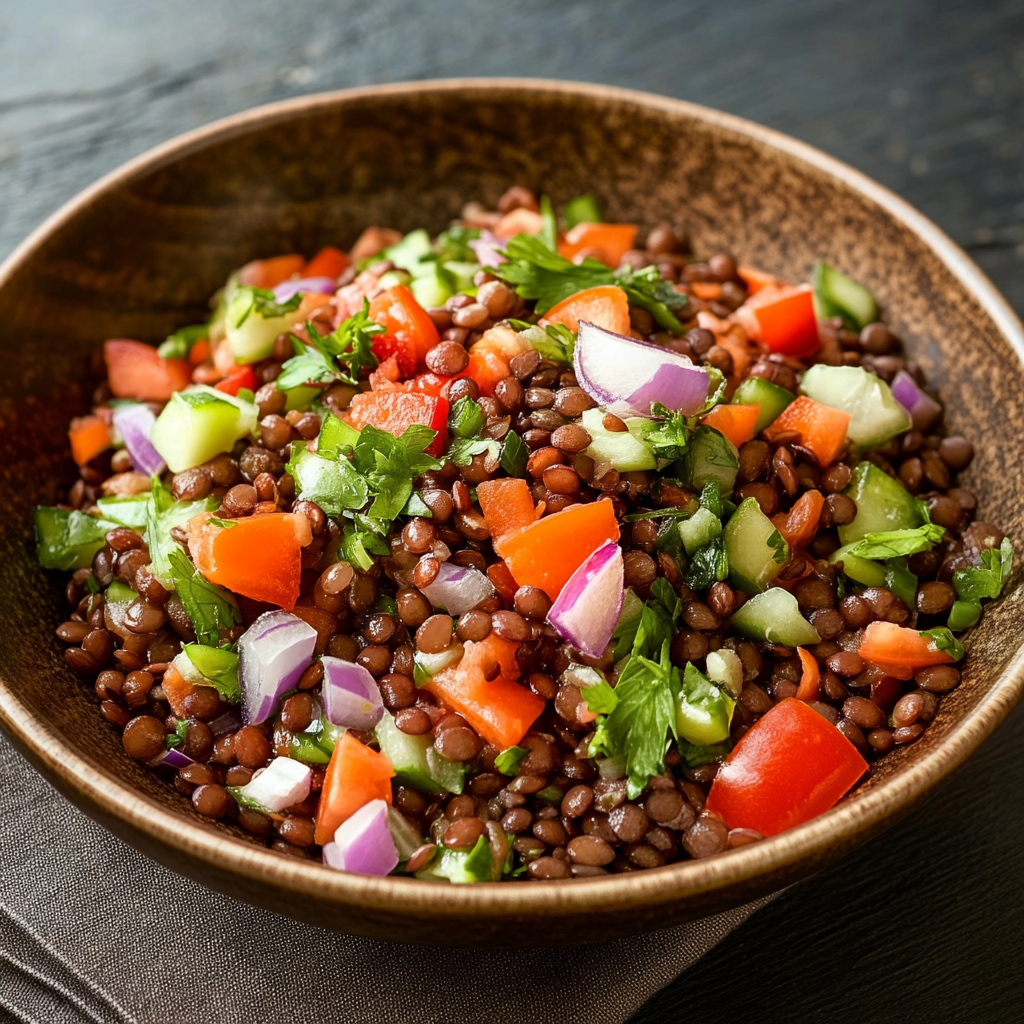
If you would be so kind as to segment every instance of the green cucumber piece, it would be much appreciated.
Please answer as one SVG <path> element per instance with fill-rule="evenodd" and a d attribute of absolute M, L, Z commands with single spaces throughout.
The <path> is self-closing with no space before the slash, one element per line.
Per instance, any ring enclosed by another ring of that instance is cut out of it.
<path fill-rule="evenodd" d="M 457 664 L 463 658 L 464 648 L 461 643 L 453 643 L 445 650 L 436 654 L 428 654 L 417 650 L 414 654 L 414 681 L 417 686 L 422 686 L 434 675 Z"/>
<path fill-rule="evenodd" d="M 317 737 L 307 731 L 292 735 L 289 744 L 289 756 L 304 763 L 327 765 L 330 761 L 330 754 L 320 744 Z"/>
<path fill-rule="evenodd" d="M 105 592 L 105 601 L 115 603 L 129 603 L 139 598 L 138 593 L 130 587 L 120 581 L 115 579 L 108 586 Z"/>
<path fill-rule="evenodd" d="M 772 423 L 796 397 L 793 393 L 763 378 L 757 377 L 747 377 L 737 388 L 732 397 L 733 404 L 749 404 L 761 406 L 755 426 L 755 434 L 759 433 Z"/>
<path fill-rule="evenodd" d="M 324 389 L 302 385 L 282 391 L 286 399 L 285 412 L 306 409 L 316 398 L 322 394 Z"/>
<path fill-rule="evenodd" d="M 462 261 L 446 261 L 443 265 L 446 271 L 452 275 L 454 282 L 454 291 L 476 296 L 478 288 L 474 282 L 475 275 L 481 270 L 481 266 L 478 262 Z"/>
<path fill-rule="evenodd" d="M 204 385 L 195 385 L 173 395 L 153 425 L 150 442 L 164 459 L 172 472 L 177 473 L 202 464 L 220 453 L 229 451 L 239 439 L 255 432 L 259 413 L 255 404 L 226 394 Z"/>
<path fill-rule="evenodd" d="M 481 836 L 471 851 L 458 851 L 439 846 L 439 851 L 444 851 L 430 866 L 416 875 L 420 880 L 446 881 L 456 884 L 468 884 L 498 880 L 503 865 L 496 862 L 486 836 Z"/>
<path fill-rule="evenodd" d="M 871 463 L 864 461 L 856 466 L 850 483 L 843 493 L 857 504 L 857 514 L 851 522 L 837 528 L 841 545 L 849 545 L 864 538 L 868 534 L 916 528 L 924 524 L 919 502 L 910 495 L 902 484 Z"/>
<path fill-rule="evenodd" d="M 380 278 L 378 282 L 378 288 L 387 289 L 398 286 L 409 286 L 412 279 L 410 274 L 403 270 L 395 269 L 384 273 Z"/>
<path fill-rule="evenodd" d="M 718 482 L 720 495 L 730 494 L 734 487 L 739 465 L 738 452 L 734 445 L 718 431 L 706 426 L 700 426 L 691 436 L 688 448 L 681 461 L 683 480 L 699 492 L 708 482 Z"/>
<path fill-rule="evenodd" d="M 797 599 L 789 592 L 780 588 L 772 588 L 751 598 L 731 617 L 730 621 L 737 631 L 752 639 L 790 647 L 819 643 L 821 638 L 812 625 L 801 615 Z"/>
<path fill-rule="evenodd" d="M 387 823 L 400 858 L 403 863 L 409 859 L 412 855 L 424 842 L 424 838 L 420 832 L 405 815 L 389 806 L 387 810 Z"/>
<path fill-rule="evenodd" d="M 657 464 L 651 449 L 634 435 L 629 429 L 625 431 L 611 431 L 603 426 L 604 412 L 598 408 L 585 410 L 582 416 L 582 424 L 593 440 L 584 453 L 596 462 L 606 462 L 619 472 L 632 472 L 655 469 Z M 642 417 L 631 418 L 638 422 L 644 422 Z M 626 421 L 627 429 L 630 425 L 630 421 Z"/>
<path fill-rule="evenodd" d="M 385 713 L 376 729 L 376 734 L 381 750 L 395 769 L 396 779 L 401 783 L 431 794 L 462 793 L 465 777 L 465 769 L 461 764 L 446 759 L 437 753 L 429 734 L 415 736 L 404 733 L 399 730 L 392 715 Z"/>
<path fill-rule="evenodd" d="M 425 259 L 433 255 L 433 249 L 428 231 L 422 229 L 417 229 L 410 232 L 391 246 L 382 251 L 377 260 L 389 260 L 397 267 L 410 273 L 414 273 L 416 269 Z"/>
<path fill-rule="evenodd" d="M 877 320 L 878 306 L 873 294 L 866 288 L 827 264 L 820 262 L 815 265 L 813 276 L 814 299 L 817 314 L 821 319 L 839 315 L 847 324 L 859 329 Z"/>
<path fill-rule="evenodd" d="M 829 562 L 835 564 L 839 562 L 843 562 L 843 573 L 849 578 L 866 586 L 875 587 L 885 587 L 885 567 L 879 562 L 863 558 L 849 553 L 854 544 L 850 544 L 840 548 L 829 557 Z"/>
<path fill-rule="evenodd" d="M 910 414 L 892 395 L 889 385 L 874 374 L 859 367 L 816 364 L 805 372 L 800 388 L 801 392 L 824 405 L 851 414 L 851 419 L 847 428 L 847 436 L 860 447 L 869 447 L 881 444 L 895 436 L 910 429 L 912 425 Z"/>
<path fill-rule="evenodd" d="M 147 521 L 148 508 L 151 500 L 151 494 L 146 494 L 117 497 L 104 496 L 98 499 L 96 503 L 97 507 L 105 518 L 123 526 L 139 530 L 145 530 Z"/>
<path fill-rule="evenodd" d="M 748 594 L 755 594 L 765 591 L 789 557 L 788 545 L 774 525 L 763 513 L 755 498 L 748 498 L 743 501 L 730 518 L 724 530 L 724 548 L 729 562 L 731 583 Z"/>
<path fill-rule="evenodd" d="M 888 559 L 885 564 L 886 568 L 884 586 L 906 604 L 912 611 L 915 607 L 918 587 L 918 577 L 908 569 L 904 559 Z"/>
<path fill-rule="evenodd" d="M 228 648 L 218 648 L 192 643 L 187 643 L 182 646 L 182 651 L 204 682 L 214 687 L 223 699 L 232 703 L 238 703 L 241 696 L 238 672 L 238 655 Z"/>
<path fill-rule="evenodd" d="M 700 507 L 691 518 L 678 521 L 678 530 L 687 556 L 691 557 L 699 550 L 722 534 L 722 526 L 720 520 L 708 508 Z"/>
<path fill-rule="evenodd" d="M 950 630 L 961 631 L 973 627 L 980 620 L 982 613 L 981 600 L 965 600 L 961 599 L 954 602 L 950 612 L 947 625 Z"/>
<path fill-rule="evenodd" d="M 254 363 L 267 358 L 272 354 L 275 341 L 278 335 L 289 332 L 301 318 L 297 308 L 280 316 L 264 317 L 259 313 L 256 303 L 258 289 L 239 287 L 231 295 L 227 302 L 225 313 L 225 331 L 235 361 L 240 364 Z"/>
<path fill-rule="evenodd" d="M 66 570 L 91 567 L 94 556 L 104 546 L 106 534 L 121 524 L 94 517 L 79 511 L 71 511 L 39 505 L 36 509 L 34 519 L 39 563 L 43 568 Z"/>
<path fill-rule="evenodd" d="M 428 264 L 424 264 L 422 272 L 415 275 L 409 286 L 418 303 L 425 308 L 429 308 L 443 306 L 446 300 L 456 292 L 454 276 L 436 261 L 432 261 Z"/>
<path fill-rule="evenodd" d="M 564 207 L 563 214 L 567 227 L 571 229 L 580 223 L 602 223 L 603 219 L 600 209 L 594 196 L 590 194 L 583 194 L 572 199 Z"/>
<path fill-rule="evenodd" d="M 711 746 L 728 740 L 735 701 L 694 667 L 692 663 L 687 663 L 676 707 L 676 734 L 687 742 L 699 747 Z"/>

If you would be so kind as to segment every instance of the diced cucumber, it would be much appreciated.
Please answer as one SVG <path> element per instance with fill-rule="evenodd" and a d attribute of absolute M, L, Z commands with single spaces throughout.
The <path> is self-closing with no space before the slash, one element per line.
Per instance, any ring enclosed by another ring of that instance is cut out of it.
<path fill-rule="evenodd" d="M 199 680 L 195 679 L 185 670 L 181 674 L 191 681 L 213 686 L 224 700 L 234 703 L 240 701 L 240 687 L 238 673 L 238 655 L 228 648 L 216 648 L 196 643 L 187 643 L 182 646 L 182 659 L 187 659 L 194 671 L 199 674 Z M 179 659 L 174 660 L 180 671 L 183 667 Z"/>
<path fill-rule="evenodd" d="M 481 836 L 471 851 L 450 850 L 442 846 L 438 850 L 444 852 L 426 869 L 415 876 L 422 880 L 447 881 L 456 884 L 467 884 L 499 880 L 503 864 L 497 863 L 486 836 Z"/>
<path fill-rule="evenodd" d="M 789 592 L 780 588 L 772 588 L 749 599 L 729 620 L 740 633 L 749 638 L 790 647 L 819 643 L 821 638 L 815 629 L 800 613 L 797 599 Z"/>
<path fill-rule="evenodd" d="M 369 490 L 365 479 L 347 458 L 334 459 L 323 457 L 310 451 L 301 440 L 292 446 L 292 453 L 287 468 L 294 480 L 297 494 L 300 499 L 316 503 L 326 515 L 339 516 L 346 510 L 361 509 L 369 499 Z"/>
<path fill-rule="evenodd" d="M 308 732 L 295 733 L 291 737 L 289 747 L 289 757 L 306 763 L 327 765 L 330 761 L 330 754 L 321 746 L 316 737 Z"/>
<path fill-rule="evenodd" d="M 258 412 L 255 404 L 203 385 L 195 385 L 173 395 L 155 422 L 150 439 L 153 446 L 164 459 L 172 472 L 177 473 L 202 464 L 222 452 L 230 451 L 237 440 L 253 433 L 257 425 Z"/>
<path fill-rule="evenodd" d="M 708 544 L 722 533 L 722 526 L 720 520 L 708 508 L 700 507 L 691 518 L 680 520 L 678 524 L 678 530 L 687 555 L 691 557 L 701 548 Z"/>
<path fill-rule="evenodd" d="M 417 650 L 414 654 L 414 681 L 417 686 L 422 686 L 433 676 L 444 670 L 457 664 L 463 658 L 464 648 L 461 643 L 452 643 L 448 648 L 438 654 L 428 654 Z"/>
<path fill-rule="evenodd" d="M 598 408 L 585 410 L 582 416 L 582 425 L 592 438 L 591 443 L 584 453 L 596 462 L 610 463 L 611 467 L 620 472 L 632 472 L 655 469 L 656 461 L 651 449 L 634 435 L 629 429 L 625 431 L 610 431 L 603 426 L 604 412 Z M 643 420 L 637 416 L 636 421 Z M 627 421 L 627 429 L 631 424 Z"/>
<path fill-rule="evenodd" d="M 736 404 L 749 404 L 761 406 L 755 425 L 755 434 L 759 433 L 774 421 L 796 397 L 793 393 L 763 378 L 757 377 L 748 377 L 740 383 L 733 395 L 732 402 Z"/>
<path fill-rule="evenodd" d="M 115 579 L 108 586 L 105 593 L 105 598 L 106 602 L 122 603 L 134 601 L 139 597 L 138 593 L 130 587 L 120 581 Z"/>
<path fill-rule="evenodd" d="M 284 315 L 265 317 L 258 311 L 258 288 L 238 287 L 228 299 L 225 315 L 225 331 L 235 362 L 242 364 L 257 362 L 270 356 L 277 336 L 290 331 L 301 318 L 297 307 Z"/>
<path fill-rule="evenodd" d="M 731 583 L 748 594 L 756 594 L 766 589 L 789 557 L 788 545 L 774 525 L 763 513 L 755 498 L 746 498 L 729 519 L 724 531 L 724 548 L 729 562 Z"/>
<path fill-rule="evenodd" d="M 394 269 L 387 272 L 382 275 L 378 282 L 378 286 L 384 290 L 397 286 L 409 286 L 412 280 L 411 275 L 403 270 Z"/>
<path fill-rule="evenodd" d="M 424 842 L 422 834 L 405 815 L 389 806 L 387 812 L 387 823 L 401 862 L 407 861 L 412 855 Z"/>
<path fill-rule="evenodd" d="M 856 582 L 871 587 L 885 587 L 885 568 L 881 563 L 850 554 L 850 550 L 855 545 L 851 544 L 840 548 L 829 557 L 829 562 L 833 564 L 843 562 L 843 574 Z"/>
<path fill-rule="evenodd" d="M 382 752 L 392 764 L 399 782 L 425 792 L 437 794 L 462 792 L 465 776 L 465 769 L 461 764 L 445 759 L 436 751 L 429 734 L 409 735 L 399 730 L 392 715 L 385 713 L 376 729 L 376 735 Z"/>
<path fill-rule="evenodd" d="M 398 268 L 413 273 L 424 259 L 433 255 L 433 249 L 428 231 L 421 229 L 417 229 L 408 233 L 396 243 L 382 251 L 378 259 L 383 260 L 389 260 Z"/>
<path fill-rule="evenodd" d="M 443 306 L 446 300 L 455 293 L 454 277 L 435 260 L 423 265 L 422 272 L 415 275 L 409 286 L 418 303 L 425 308 L 429 308 Z"/>
<path fill-rule="evenodd" d="M 98 499 L 96 503 L 97 507 L 106 519 L 127 527 L 139 530 L 144 530 L 146 526 L 148 509 L 151 499 L 151 494 L 145 494 L 120 497 L 105 496 Z"/>
<path fill-rule="evenodd" d="M 563 213 L 567 227 L 571 229 L 580 223 L 601 223 L 603 219 L 595 197 L 590 194 L 583 194 L 572 199 L 564 206 Z"/>
<path fill-rule="evenodd" d="M 866 534 L 917 528 L 924 523 L 919 504 L 899 482 L 871 463 L 864 460 L 856 466 L 850 483 L 843 493 L 857 504 L 857 514 L 851 522 L 837 528 L 841 544 L 848 545 L 864 538 Z"/>
<path fill-rule="evenodd" d="M 743 668 L 741 660 L 735 652 L 728 648 L 721 648 L 717 651 L 709 652 L 706 658 L 706 671 L 709 680 L 717 685 L 731 697 L 735 699 L 739 697 L 743 686 Z"/>
<path fill-rule="evenodd" d="M 813 276 L 814 296 L 817 315 L 822 318 L 839 316 L 850 325 L 860 329 L 878 319 L 878 306 L 873 294 L 866 288 L 827 264 L 820 262 L 815 267 Z"/>
<path fill-rule="evenodd" d="M 699 492 L 707 482 L 718 482 L 720 494 L 729 495 L 734 487 L 739 465 L 738 452 L 734 445 L 719 432 L 707 426 L 699 426 L 691 437 L 688 448 L 682 460 L 682 478 Z"/>
<path fill-rule="evenodd" d="M 104 546 L 106 533 L 118 527 L 118 523 L 98 518 L 76 510 L 70 511 L 51 507 L 39 506 L 35 512 L 35 526 L 39 564 L 44 568 L 68 570 L 89 567 L 96 553 Z"/>
<path fill-rule="evenodd" d="M 880 444 L 909 429 L 912 424 L 910 414 L 892 395 L 889 385 L 874 374 L 859 367 L 816 364 L 805 372 L 801 386 L 801 393 L 829 407 L 849 413 L 852 417 L 847 428 L 847 436 L 860 447 L 869 447 Z"/>
<path fill-rule="evenodd" d="M 453 277 L 455 291 L 475 296 L 478 288 L 474 282 L 474 276 L 482 269 L 478 262 L 458 261 L 447 261 L 442 265 Z"/>
<path fill-rule="evenodd" d="M 682 739 L 696 746 L 711 746 L 729 739 L 732 716 L 736 702 L 726 693 L 707 679 L 691 663 L 687 663 L 676 709 L 676 732 Z"/>
<path fill-rule="evenodd" d="M 886 568 L 884 586 L 912 610 L 914 609 L 918 587 L 918 577 L 910 571 L 905 563 L 905 559 L 888 559 L 885 564 Z"/>
<path fill-rule="evenodd" d="M 285 410 L 286 412 L 298 409 L 306 409 L 316 398 L 322 394 L 324 389 L 312 387 L 303 384 L 296 387 L 288 389 L 283 392 L 286 400 Z"/>

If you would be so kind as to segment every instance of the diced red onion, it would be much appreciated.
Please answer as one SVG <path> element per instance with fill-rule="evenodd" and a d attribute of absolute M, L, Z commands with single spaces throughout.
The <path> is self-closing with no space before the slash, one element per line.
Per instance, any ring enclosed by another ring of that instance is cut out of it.
<path fill-rule="evenodd" d="M 501 238 L 488 229 L 483 229 L 479 238 L 470 240 L 468 244 L 475 254 L 482 267 L 497 266 L 507 261 L 500 251 L 504 247 L 507 240 Z"/>
<path fill-rule="evenodd" d="M 618 416 L 651 416 L 651 404 L 656 402 L 688 416 L 696 413 L 706 401 L 710 380 L 705 369 L 695 366 L 688 357 L 665 348 L 623 336 L 586 322 L 580 322 L 574 356 L 574 369 L 580 386 L 606 410 Z"/>
<path fill-rule="evenodd" d="M 274 712 L 283 693 L 295 687 L 301 674 L 311 663 L 318 634 L 309 624 L 291 612 L 275 610 L 261 614 L 238 641 L 239 675 L 242 693 L 242 719 L 247 724 L 260 724 Z"/>
<path fill-rule="evenodd" d="M 276 301 L 280 303 L 286 302 L 300 292 L 307 293 L 332 294 L 336 291 L 338 286 L 336 280 L 325 277 L 314 277 L 283 282 L 275 287 L 273 291 Z"/>
<path fill-rule="evenodd" d="M 896 375 L 891 385 L 892 396 L 910 413 L 915 429 L 925 431 L 933 425 L 942 413 L 942 405 L 921 389 L 910 373 L 901 369 Z"/>
<path fill-rule="evenodd" d="M 288 757 L 275 757 L 266 768 L 258 771 L 246 785 L 240 788 L 242 795 L 264 807 L 271 812 L 278 813 L 303 801 L 307 798 L 311 790 L 312 774 L 309 766 Z"/>
<path fill-rule="evenodd" d="M 163 765 L 177 769 L 183 768 L 194 763 L 194 760 L 183 752 L 175 748 L 169 748 L 147 763 L 152 767 Z"/>
<path fill-rule="evenodd" d="M 208 725 L 215 738 L 238 731 L 242 726 L 242 722 L 234 710 L 230 710 L 216 718 Z"/>
<path fill-rule="evenodd" d="M 597 658 L 602 655 L 610 642 L 621 612 L 624 598 L 624 572 L 622 551 L 614 541 L 608 541 L 594 552 L 572 575 L 562 589 L 548 614 L 548 620 L 563 638 L 587 656 Z"/>
<path fill-rule="evenodd" d="M 116 408 L 113 413 L 114 425 L 119 433 L 132 460 L 133 466 L 138 472 L 149 475 L 161 473 L 167 464 L 150 442 L 150 436 L 156 418 L 148 405 L 140 403 Z"/>
<path fill-rule="evenodd" d="M 482 601 L 496 593 L 494 587 L 484 573 L 477 569 L 461 566 L 448 562 L 442 562 L 437 575 L 432 583 L 420 588 L 422 592 L 435 608 L 443 608 L 451 615 L 460 615 L 473 609 Z"/>
<path fill-rule="evenodd" d="M 383 876 L 393 871 L 399 862 L 399 855 L 388 825 L 388 804 L 381 798 L 366 804 L 338 827 L 333 841 L 323 845 L 323 862 L 330 868 L 357 874 Z"/>
<path fill-rule="evenodd" d="M 361 665 L 325 655 L 322 659 L 324 671 L 322 690 L 323 709 L 328 721 L 337 726 L 367 731 L 372 731 L 381 719 L 384 711 L 380 690 L 373 676 Z"/>

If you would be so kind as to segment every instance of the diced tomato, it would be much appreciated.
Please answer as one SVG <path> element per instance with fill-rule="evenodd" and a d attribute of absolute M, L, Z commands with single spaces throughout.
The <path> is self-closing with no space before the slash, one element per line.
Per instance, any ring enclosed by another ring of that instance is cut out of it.
<path fill-rule="evenodd" d="M 954 659 L 946 652 L 938 648 L 932 639 L 921 635 L 918 630 L 899 626 L 890 622 L 878 620 L 869 624 L 864 632 L 858 652 L 864 660 L 884 670 L 888 674 L 899 679 L 909 679 L 920 669 L 932 666 L 952 663 Z"/>
<path fill-rule="evenodd" d="M 581 222 L 569 230 L 558 246 L 559 254 L 571 260 L 585 250 L 595 250 L 588 254 L 613 268 L 619 267 L 624 254 L 634 247 L 637 231 L 636 224 L 625 224 Z"/>
<path fill-rule="evenodd" d="M 303 276 L 307 278 L 324 277 L 337 280 L 350 265 L 349 257 L 343 252 L 331 246 L 324 246 L 310 261 L 303 270 Z"/>
<path fill-rule="evenodd" d="M 630 326 L 627 294 L 620 288 L 611 284 L 587 289 L 570 296 L 547 311 L 544 315 L 542 322 L 562 324 L 574 332 L 578 331 L 579 321 L 585 321 L 624 336 L 630 336 Z"/>
<path fill-rule="evenodd" d="M 303 273 L 305 266 L 305 258 L 296 254 L 288 254 L 261 260 L 252 261 L 241 268 L 238 273 L 239 283 L 246 286 L 270 290 L 279 284 Z"/>
<path fill-rule="evenodd" d="M 391 356 L 382 361 L 378 365 L 369 375 L 370 390 L 394 389 L 396 383 L 400 378 L 400 371 L 396 356 Z"/>
<path fill-rule="evenodd" d="M 791 549 L 804 548 L 815 536 L 825 501 L 820 492 L 816 490 L 809 490 L 800 497 L 788 513 L 778 513 L 772 517 L 772 521 Z"/>
<path fill-rule="evenodd" d="M 722 292 L 722 285 L 717 282 L 702 282 L 696 281 L 690 283 L 689 287 L 693 294 L 699 299 L 706 301 L 714 301 L 720 299 Z"/>
<path fill-rule="evenodd" d="M 181 359 L 165 359 L 158 354 L 156 348 L 136 341 L 124 339 L 112 339 L 104 342 L 104 353 L 110 389 L 115 396 L 140 399 L 146 401 L 167 401 L 172 394 L 185 388 L 192 381 L 188 361 Z"/>
<path fill-rule="evenodd" d="M 499 238 L 507 239 L 521 233 L 535 235 L 539 233 L 543 226 L 543 219 L 539 213 L 520 206 L 504 215 L 494 228 L 494 232 Z"/>
<path fill-rule="evenodd" d="M 816 701 L 820 694 L 820 669 L 816 659 L 808 650 L 798 646 L 797 651 L 802 669 L 802 674 L 796 695 L 797 699 L 805 702 Z"/>
<path fill-rule="evenodd" d="M 705 808 L 721 816 L 730 828 L 749 828 L 769 837 L 806 822 L 832 808 L 869 768 L 853 744 L 838 729 L 800 699 L 787 698 L 764 714 L 737 744 L 716 775 Z"/>
<path fill-rule="evenodd" d="M 73 459 L 79 466 L 83 466 L 96 456 L 112 445 L 112 433 L 110 425 L 96 414 L 73 419 L 68 433 Z"/>
<path fill-rule="evenodd" d="M 756 421 L 760 411 L 760 405 L 720 404 L 703 417 L 702 423 L 713 428 L 723 435 L 737 448 L 754 437 Z"/>
<path fill-rule="evenodd" d="M 189 718 L 188 710 L 184 704 L 185 698 L 196 692 L 198 687 L 185 679 L 173 663 L 169 663 L 161 680 L 165 697 L 175 715 L 180 718 Z"/>
<path fill-rule="evenodd" d="M 359 430 L 368 424 L 399 437 L 410 426 L 417 424 L 427 425 L 437 432 L 435 440 L 427 450 L 431 455 L 441 455 L 446 441 L 449 405 L 446 399 L 426 394 L 409 392 L 396 388 L 360 393 L 354 396 L 344 419 Z"/>
<path fill-rule="evenodd" d="M 469 352 L 469 363 L 467 369 L 467 375 L 476 382 L 482 394 L 488 396 L 493 395 L 496 384 L 510 375 L 509 363 L 497 352 L 489 348 L 481 348 L 477 346 L 472 347 Z"/>
<path fill-rule="evenodd" d="M 259 386 L 254 372 L 251 366 L 246 365 L 230 376 L 225 378 L 214 385 L 216 389 L 231 395 L 237 395 L 242 388 L 255 392 Z"/>
<path fill-rule="evenodd" d="M 363 744 L 347 731 L 336 744 L 325 774 L 316 815 L 315 842 L 320 845 L 330 842 L 339 826 L 363 806 L 375 799 L 384 799 L 389 805 L 392 801 L 391 780 L 395 772 L 385 755 Z"/>
<path fill-rule="evenodd" d="M 194 367 L 211 358 L 212 352 L 210 341 L 206 338 L 202 338 L 195 343 L 190 350 L 188 356 L 188 361 L 190 365 Z"/>
<path fill-rule="evenodd" d="M 491 534 L 492 542 L 526 527 L 537 521 L 538 515 L 529 486 L 523 478 L 507 477 L 480 482 L 477 486 L 477 497 L 486 522 Z"/>
<path fill-rule="evenodd" d="M 553 601 L 570 577 L 594 551 L 609 540 L 617 541 L 620 535 L 618 523 L 610 500 L 603 499 L 592 503 L 576 505 L 540 519 L 515 533 L 505 535 L 493 545 L 496 552 L 504 559 L 519 586 L 535 586 L 543 589 Z"/>
<path fill-rule="evenodd" d="M 392 355 L 396 356 L 403 377 L 410 377 L 423 367 L 426 353 L 440 341 L 436 326 L 408 288 L 402 285 L 396 285 L 380 294 L 370 302 L 369 318 L 384 327 L 386 333 L 373 340 L 373 352 L 380 361 Z"/>
<path fill-rule="evenodd" d="M 799 444 L 812 452 L 818 460 L 821 467 L 825 468 L 837 458 L 845 444 L 847 427 L 851 418 L 850 414 L 824 405 L 806 396 L 799 396 L 762 432 L 770 442 L 783 433 L 794 431 L 800 435 Z"/>
<path fill-rule="evenodd" d="M 486 574 L 488 578 L 497 591 L 502 600 L 508 604 L 512 603 L 519 586 L 504 561 L 496 561 L 487 567 Z"/>
<path fill-rule="evenodd" d="M 300 595 L 301 549 L 312 541 L 312 536 L 308 520 L 303 516 L 290 513 L 270 513 L 233 520 L 231 527 L 220 527 L 207 522 L 213 513 L 201 513 L 188 522 L 189 549 L 196 566 L 206 579 L 252 599 L 291 610 Z"/>
<path fill-rule="evenodd" d="M 306 597 L 297 602 L 292 610 L 294 614 L 309 624 L 317 633 L 317 639 L 314 652 L 317 656 L 323 654 L 330 637 L 336 633 L 338 628 L 338 616 L 316 606 L 312 597 Z"/>
<path fill-rule="evenodd" d="M 761 343 L 772 352 L 798 357 L 810 356 L 820 349 L 817 320 L 813 303 L 813 293 L 809 285 L 787 291 L 780 297 L 770 302 L 751 304 L 759 327 Z"/>
<path fill-rule="evenodd" d="M 752 267 L 740 265 L 737 269 L 737 274 L 746 285 L 749 294 L 753 295 L 770 286 L 777 287 L 783 283 L 773 275 Z"/>
<path fill-rule="evenodd" d="M 492 634 L 479 643 L 467 642 L 462 660 L 458 664 L 435 675 L 424 687 L 444 704 L 464 717 L 480 736 L 500 749 L 517 745 L 544 709 L 544 700 L 516 682 L 520 671 L 514 657 L 518 644 Z"/>

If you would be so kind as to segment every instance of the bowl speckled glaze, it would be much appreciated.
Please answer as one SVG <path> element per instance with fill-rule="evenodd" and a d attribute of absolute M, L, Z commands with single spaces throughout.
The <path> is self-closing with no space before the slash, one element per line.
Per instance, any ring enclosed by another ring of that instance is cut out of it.
<path fill-rule="evenodd" d="M 442 886 L 405 879 L 356 877 L 269 852 L 236 829 L 199 818 L 186 798 L 124 754 L 118 733 L 101 719 L 94 694 L 68 671 L 52 629 L 64 616 L 62 579 L 37 567 L 30 523 L 34 504 L 56 502 L 75 475 L 65 433 L 69 416 L 87 410 L 92 384 L 86 371 L 106 336 L 159 340 L 174 328 L 203 319 L 206 300 L 231 269 L 255 257 L 351 243 L 366 224 L 440 230 L 470 198 L 491 202 L 516 181 L 549 193 L 557 205 L 585 190 L 596 193 L 611 220 L 685 222 L 697 254 L 722 249 L 787 279 L 802 280 L 821 257 L 873 289 L 890 324 L 942 394 L 950 429 L 972 438 L 978 452 L 967 476 L 983 516 L 1024 540 L 1024 338 L 1020 322 L 976 266 L 934 226 L 891 193 L 811 147 L 739 119 L 678 101 L 601 87 L 534 81 L 486 80 L 374 87 L 289 101 L 235 116 L 170 142 L 122 167 L 72 201 L 33 234 L 0 269 L 0 323 L 4 362 L 0 400 L 0 725 L 58 789 L 102 824 L 161 863 L 239 899 L 329 928 L 403 942 L 506 946 L 581 942 L 673 924 L 719 911 L 792 883 L 875 835 L 929 793 L 979 746 L 1009 711 L 1024 689 L 1024 604 L 1019 567 L 1003 599 L 965 639 L 968 655 L 963 684 L 943 700 L 939 715 L 918 743 L 887 755 L 858 789 L 832 811 L 797 829 L 736 852 L 632 874 L 568 882 Z"/>

